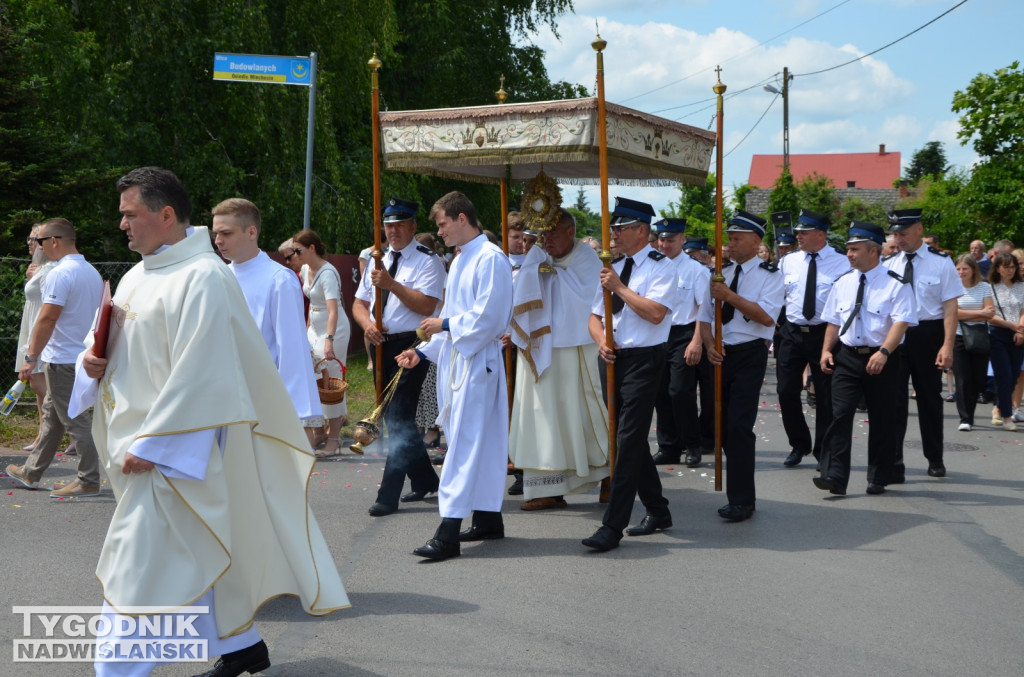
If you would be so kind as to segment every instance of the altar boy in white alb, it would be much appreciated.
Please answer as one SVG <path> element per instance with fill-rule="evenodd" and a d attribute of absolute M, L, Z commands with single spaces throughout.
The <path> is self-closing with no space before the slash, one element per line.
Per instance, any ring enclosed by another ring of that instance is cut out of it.
<path fill-rule="evenodd" d="M 121 223 L 132 249 L 144 258 L 123 277 L 113 298 L 114 314 L 105 359 L 90 349 L 81 354 L 72 406 L 94 406 L 93 434 L 117 502 L 96 568 L 112 627 L 120 627 L 116 614 L 141 606 L 167 614 L 183 606 L 208 607 L 193 626 L 219 660 L 203 677 L 226 677 L 269 668 L 269 651 L 253 625 L 255 612 L 266 601 L 280 595 L 298 595 L 305 612 L 319 616 L 349 605 L 330 552 L 308 504 L 306 486 L 315 462 L 292 406 L 280 406 L 289 397 L 234 276 L 212 251 L 208 228 L 188 226 L 192 203 L 177 177 L 167 170 L 151 167 L 134 170 L 119 180 Z M 157 663 L 105 661 L 100 656 L 95 664 L 97 675 L 148 676 Z M 138 644 L 139 638 L 104 638 L 99 641 Z"/>
<path fill-rule="evenodd" d="M 323 425 L 323 415 L 313 372 L 310 368 L 311 352 L 303 315 L 303 295 L 298 279 L 290 270 L 272 260 L 258 245 L 261 226 L 260 212 L 255 204 L 242 198 L 231 198 L 220 203 L 212 209 L 214 242 L 222 257 L 231 262 L 229 267 L 239 282 L 250 312 L 265 341 L 298 415 L 306 427 L 307 437 L 312 445 L 315 428 Z"/>
<path fill-rule="evenodd" d="M 511 319 L 513 291 L 511 265 L 505 254 L 482 234 L 472 202 L 460 192 L 451 192 L 436 202 L 429 213 L 446 245 L 459 247 L 446 280 L 444 305 L 439 318 L 425 318 L 419 327 L 432 340 L 418 350 L 406 350 L 397 357 L 398 364 L 406 368 L 415 367 L 422 358 L 437 362 L 438 424 L 444 428 L 449 445 L 440 480 L 439 507 L 442 522 L 433 538 L 413 553 L 436 561 L 460 555 L 460 542 L 503 538 L 504 532 L 501 510 L 507 468 L 508 420 L 506 384 L 500 341 Z M 462 520 L 473 514 L 473 527 L 459 534 Z"/>

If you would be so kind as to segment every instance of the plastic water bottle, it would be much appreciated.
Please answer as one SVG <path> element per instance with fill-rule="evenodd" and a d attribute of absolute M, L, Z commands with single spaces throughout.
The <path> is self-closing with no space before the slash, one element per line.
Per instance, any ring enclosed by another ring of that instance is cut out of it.
<path fill-rule="evenodd" d="M 9 415 L 14 408 L 24 391 L 27 384 L 27 380 L 18 380 L 10 389 L 5 396 L 0 407 L 0 414 L 5 416 Z"/>

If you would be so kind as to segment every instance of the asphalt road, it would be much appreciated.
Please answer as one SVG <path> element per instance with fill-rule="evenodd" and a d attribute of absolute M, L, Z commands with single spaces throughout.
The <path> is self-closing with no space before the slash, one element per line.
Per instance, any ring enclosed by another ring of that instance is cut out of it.
<path fill-rule="evenodd" d="M 1024 675 L 1024 509 L 1024 433 L 1005 433 L 983 424 L 971 433 L 959 433 L 954 405 L 946 404 L 946 479 L 927 478 L 915 413 L 908 429 L 907 483 L 878 496 L 864 495 L 867 421 L 857 422 L 850 495 L 836 498 L 812 486 L 813 461 L 786 470 L 781 463 L 788 451 L 770 377 L 764 388 L 758 424 L 757 513 L 745 523 L 724 523 L 714 511 L 727 500 L 713 491 L 713 468 L 661 468 L 675 527 L 645 538 L 625 538 L 618 550 L 593 554 L 579 543 L 598 527 L 602 512 L 595 493 L 569 497 L 567 510 L 523 513 L 518 497 L 505 500 L 506 539 L 464 546 L 462 557 L 439 563 L 423 562 L 410 552 L 431 536 L 438 522 L 435 498 L 380 519 L 368 516 L 384 460 L 369 454 L 321 463 L 309 489 L 313 506 L 353 604 L 323 620 L 305 616 L 293 599 L 273 600 L 258 613 L 257 624 L 269 646 L 274 666 L 263 674 L 283 676 L 530 675 L 788 675 L 1014 676 Z M 109 492 L 96 499 L 55 501 L 45 493 L 15 489 L 5 477 L 0 495 L 2 587 L 0 605 L 97 605 L 102 600 L 93 571 L 114 502 Z M 2 611 L 0 675 L 92 675 L 89 664 L 12 664 L 12 638 L 20 634 L 20 617 Z M 74 476 L 75 460 L 56 462 L 44 480 L 67 480 Z M 192 675 L 208 668 L 188 663 L 158 668 L 154 675 Z M 18 452 L 0 449 L 3 467 L 24 457 Z M 978 421 L 987 421 L 988 407 L 980 407 Z M 637 502 L 633 523 L 644 514 Z"/>

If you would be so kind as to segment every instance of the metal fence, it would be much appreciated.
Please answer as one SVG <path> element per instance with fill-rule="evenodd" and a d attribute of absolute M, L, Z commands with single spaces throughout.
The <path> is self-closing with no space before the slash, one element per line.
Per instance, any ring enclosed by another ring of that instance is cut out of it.
<path fill-rule="evenodd" d="M 0 258 L 0 365 L 5 365 L 10 372 L 17 370 L 15 363 L 23 308 L 25 299 L 24 295 L 25 273 L 31 259 L 9 258 Z M 113 290 L 121 278 L 135 263 L 105 262 L 97 263 L 91 262 L 96 268 L 104 279 L 110 281 Z M 7 381 L 0 378 L 0 388 Z"/>

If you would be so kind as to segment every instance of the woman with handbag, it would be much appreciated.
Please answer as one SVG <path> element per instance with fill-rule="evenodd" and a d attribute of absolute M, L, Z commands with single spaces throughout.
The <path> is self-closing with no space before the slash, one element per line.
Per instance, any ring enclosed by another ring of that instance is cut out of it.
<path fill-rule="evenodd" d="M 307 333 L 312 349 L 314 362 L 322 363 L 317 369 L 319 379 L 321 369 L 326 368 L 330 379 L 343 378 L 350 335 L 350 323 L 341 302 L 341 281 L 337 269 L 323 258 L 326 252 L 323 242 L 313 230 L 304 230 L 295 234 L 292 239 L 298 261 L 302 264 L 300 275 L 304 292 L 310 301 L 310 308 Z M 323 412 L 328 424 L 326 443 L 322 451 L 317 453 L 317 458 L 328 458 L 341 454 L 340 433 L 347 410 L 347 402 L 326 403 L 321 395 Z"/>
<path fill-rule="evenodd" d="M 990 352 L 988 321 L 994 317 L 995 311 L 991 284 L 982 279 L 977 263 L 972 254 L 964 254 L 957 259 L 956 267 L 965 291 L 964 295 L 958 298 L 958 320 L 953 359 L 953 371 L 956 384 L 956 404 L 960 419 L 959 431 L 970 431 L 975 424 L 974 419 L 978 395 L 985 390 L 986 375 Z"/>
<path fill-rule="evenodd" d="M 997 404 L 992 413 L 992 424 L 1014 432 L 1017 428 L 1013 420 L 1012 392 L 1017 379 L 1024 354 L 1024 283 L 1022 279 L 1020 263 L 1010 253 L 1000 253 L 994 259 L 991 267 L 989 280 L 992 287 L 996 312 L 990 321 L 990 358 L 992 365 L 997 397 Z"/>

